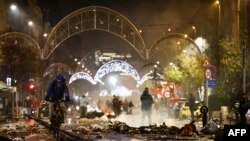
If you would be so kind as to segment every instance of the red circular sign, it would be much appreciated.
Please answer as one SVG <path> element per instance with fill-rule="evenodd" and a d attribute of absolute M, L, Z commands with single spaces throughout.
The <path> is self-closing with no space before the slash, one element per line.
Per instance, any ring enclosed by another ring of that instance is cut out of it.
<path fill-rule="evenodd" d="M 205 71 L 205 73 L 206 79 L 210 80 L 210 79 L 215 77 L 217 72 L 216 67 L 212 65 L 208 67 L 207 67 Z"/>
<path fill-rule="evenodd" d="M 210 80 L 212 77 L 212 73 L 210 69 L 208 67 L 205 72 L 206 79 Z"/>

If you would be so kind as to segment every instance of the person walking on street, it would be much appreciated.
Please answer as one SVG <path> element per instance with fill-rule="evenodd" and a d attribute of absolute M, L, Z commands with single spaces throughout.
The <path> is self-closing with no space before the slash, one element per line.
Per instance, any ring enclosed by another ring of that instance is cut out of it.
<path fill-rule="evenodd" d="M 53 103 L 57 102 L 64 99 L 65 96 L 65 101 L 68 102 L 69 100 L 69 91 L 67 86 L 65 82 L 65 80 L 62 74 L 57 74 L 56 79 L 52 81 L 47 89 L 47 91 L 45 97 L 45 101 L 53 102 L 49 104 L 50 113 L 49 111 L 50 122 L 51 120 L 52 114 L 54 110 L 53 105 Z M 62 124 L 64 121 L 64 103 L 62 102 L 60 102 L 60 104 L 62 115 L 63 116 L 61 120 Z"/>
<path fill-rule="evenodd" d="M 191 92 L 189 95 L 189 107 L 191 115 L 191 119 L 193 122 L 194 118 L 195 104 L 195 98 L 193 94 Z"/>
<path fill-rule="evenodd" d="M 24 101 L 24 105 L 25 109 L 24 107 L 24 113 L 30 115 L 31 115 L 31 111 L 32 103 L 30 96 L 27 96 Z M 23 117 L 26 118 L 26 116 Z"/>
<path fill-rule="evenodd" d="M 128 110 L 127 114 L 132 114 L 132 112 L 134 105 L 131 100 L 130 102 L 129 100 L 128 106 Z"/>
<path fill-rule="evenodd" d="M 82 95 L 82 98 L 80 100 L 80 118 L 84 118 L 86 115 L 87 111 L 87 107 L 88 103 L 87 98 L 85 95 Z"/>
<path fill-rule="evenodd" d="M 145 124 L 145 120 L 147 117 L 148 123 L 148 125 L 150 125 L 152 121 L 151 114 L 152 116 L 152 106 L 154 102 L 151 94 L 149 94 L 149 91 L 147 87 L 146 87 L 142 94 L 140 98 L 141 102 L 142 119 L 141 123 L 142 125 Z"/>
<path fill-rule="evenodd" d="M 119 116 L 121 112 L 121 106 L 122 102 L 120 101 L 119 96 L 114 95 L 113 98 L 112 102 L 113 106 L 113 109 L 115 116 Z"/>

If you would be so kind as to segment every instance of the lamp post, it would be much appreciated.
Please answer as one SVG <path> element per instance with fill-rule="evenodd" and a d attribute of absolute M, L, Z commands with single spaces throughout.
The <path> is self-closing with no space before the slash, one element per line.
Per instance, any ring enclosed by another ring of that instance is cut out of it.
<path fill-rule="evenodd" d="M 221 19 L 221 5 L 219 0 L 216 0 L 215 3 L 215 4 L 218 8 L 218 19 L 217 32 L 218 36 L 220 33 Z M 217 9 L 216 8 L 216 10 L 217 10 Z M 217 13 L 217 12 L 216 11 L 216 13 Z"/>
<path fill-rule="evenodd" d="M 150 75 L 152 82 L 153 83 L 151 83 L 154 90 L 154 94 L 159 95 L 157 94 L 162 94 L 162 82 L 164 79 L 162 75 L 162 66 L 161 66 L 159 61 L 157 61 L 154 65 L 153 63 L 153 67 L 151 71 L 150 70 Z"/>
<path fill-rule="evenodd" d="M 152 73 L 152 77 L 154 82 L 154 86 L 157 86 L 159 84 L 157 83 L 159 79 L 160 80 L 161 80 L 160 76 L 162 72 L 161 73 L 161 68 L 160 63 L 158 60 L 155 65 L 154 63 L 153 70 L 151 71 Z"/>
<path fill-rule="evenodd" d="M 195 40 L 197 35 L 195 34 L 197 34 L 196 27 L 194 26 L 192 26 L 192 30 L 194 31 L 194 38 Z"/>
<path fill-rule="evenodd" d="M 158 85 L 157 84 L 157 74 L 158 70 L 157 69 L 157 65 L 154 65 L 154 67 L 152 73 L 154 82 L 154 86 Z"/>
<path fill-rule="evenodd" d="M 221 12 L 220 1 L 218 0 L 216 0 L 216 4 L 218 7 L 218 24 L 219 28 L 220 26 L 221 22 L 220 24 L 221 20 Z"/>

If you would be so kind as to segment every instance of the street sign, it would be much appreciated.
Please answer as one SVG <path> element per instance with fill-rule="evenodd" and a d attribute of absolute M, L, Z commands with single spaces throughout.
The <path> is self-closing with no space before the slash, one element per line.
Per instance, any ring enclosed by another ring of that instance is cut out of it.
<path fill-rule="evenodd" d="M 214 78 L 216 76 L 217 72 L 217 70 L 215 66 L 211 65 L 209 68 L 211 71 L 212 78 Z"/>
<path fill-rule="evenodd" d="M 208 67 L 205 72 L 206 79 L 209 80 L 212 78 L 212 73 L 210 69 Z"/>
<path fill-rule="evenodd" d="M 215 88 L 216 86 L 216 80 L 217 79 L 213 78 L 209 80 L 207 80 L 207 86 L 210 88 Z"/>
<path fill-rule="evenodd" d="M 217 70 L 215 66 L 211 65 L 212 66 L 207 67 L 205 71 L 205 75 L 207 80 L 211 80 L 212 79 L 216 76 L 217 72 Z"/>
<path fill-rule="evenodd" d="M 203 68 L 204 67 L 205 68 L 210 66 L 210 63 L 207 58 L 204 60 Z"/>

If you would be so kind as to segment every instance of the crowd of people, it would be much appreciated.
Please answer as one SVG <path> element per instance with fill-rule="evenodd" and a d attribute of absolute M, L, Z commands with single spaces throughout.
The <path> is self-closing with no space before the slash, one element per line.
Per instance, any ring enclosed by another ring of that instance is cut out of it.
<path fill-rule="evenodd" d="M 117 95 L 113 95 L 112 98 L 108 99 L 103 103 L 99 102 L 97 103 L 97 107 L 103 112 L 106 114 L 113 114 L 115 118 L 116 117 L 119 116 L 123 112 L 127 114 L 133 114 L 133 109 L 135 106 L 131 99 L 129 100 L 126 98 L 122 98 Z M 159 112 L 160 106 L 161 108 L 164 103 L 162 100 L 151 94 L 150 95 L 149 89 L 147 86 L 142 93 L 140 95 L 141 117 L 141 124 L 144 125 L 148 125 L 152 123 L 152 115 L 153 107 L 155 112 Z M 61 99 L 66 95 L 66 97 L 65 101 L 69 101 L 70 97 L 69 90 L 68 92 L 68 87 L 66 86 L 64 77 L 60 74 L 58 75 L 57 75 L 55 80 L 49 85 L 45 98 L 46 101 L 50 101 L 52 103 Z M 247 107 L 247 98 L 244 96 L 241 97 L 239 110 L 240 118 L 240 124 L 244 125 L 246 124 L 250 124 L 250 119 L 249 122 L 247 117 L 247 113 L 250 113 L 249 107 Z M 86 116 L 87 112 L 87 107 L 89 103 L 88 100 L 85 95 L 82 95 L 79 102 L 79 107 L 80 105 L 79 112 L 80 118 L 84 118 Z M 195 120 L 197 118 L 195 114 L 194 116 L 194 111 L 196 110 L 196 106 L 195 102 L 196 100 L 195 96 L 191 93 L 189 93 L 188 98 L 189 108 L 191 116 L 191 121 Z M 26 109 L 25 113 L 31 113 L 30 111 L 32 103 L 31 102 L 30 97 L 27 97 L 24 101 L 24 106 Z M 177 114 L 180 110 L 180 108 L 176 108 L 177 110 Z M 52 111 L 53 113 L 53 109 L 50 109 L 50 117 Z M 176 119 L 177 117 L 178 113 L 175 117 Z M 109 110 L 107 110 L 103 109 L 105 108 Z M 207 122 L 207 118 L 206 120 L 205 124 Z"/>
<path fill-rule="evenodd" d="M 126 100 L 128 99 L 122 100 L 121 100 L 119 96 L 115 95 L 113 95 L 112 104 L 112 108 L 115 116 L 119 116 L 123 110 L 126 114 L 132 114 L 132 110 L 134 106 L 133 102 L 131 101 Z"/>

